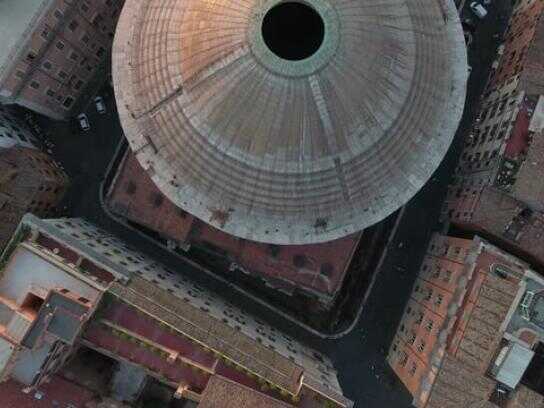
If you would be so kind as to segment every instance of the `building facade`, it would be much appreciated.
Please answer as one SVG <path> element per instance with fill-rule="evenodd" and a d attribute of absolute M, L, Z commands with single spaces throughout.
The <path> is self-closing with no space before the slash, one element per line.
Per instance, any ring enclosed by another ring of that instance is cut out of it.
<path fill-rule="evenodd" d="M 544 50 L 544 21 L 540 18 L 544 6 L 542 2 L 537 0 L 520 0 L 515 6 L 504 42 L 499 49 L 499 57 L 495 63 L 488 85 L 480 106 L 480 112 L 473 128 L 465 140 L 465 145 L 450 188 L 444 210 L 448 218 L 454 222 L 468 220 L 477 205 L 481 191 L 488 186 L 495 186 L 509 193 L 515 190 L 515 184 L 521 181 L 517 171 L 524 166 L 530 150 L 541 150 L 541 134 L 543 127 L 541 105 L 541 92 L 544 86 L 544 77 L 541 73 L 542 69 L 542 54 Z"/>
<path fill-rule="evenodd" d="M 542 371 L 540 358 L 534 358 L 544 343 L 544 328 L 541 318 L 544 290 L 544 280 L 530 269 L 527 264 L 477 237 L 472 240 L 434 234 L 388 355 L 389 364 L 414 397 L 414 406 L 423 408 L 483 406 L 490 407 L 518 407 L 533 408 L 542 407 L 544 403 L 542 383 L 533 373 Z"/>
<path fill-rule="evenodd" d="M 308 308 L 319 309 L 329 309 L 333 307 L 351 265 L 355 266 L 356 262 L 352 262 L 355 253 L 360 259 L 364 256 L 358 248 L 362 237 L 362 232 L 326 243 L 299 245 L 272 245 L 238 238 L 216 229 L 181 209 L 165 197 L 142 168 L 129 149 L 117 169 L 105 198 L 105 203 L 114 215 L 154 233 L 158 235 L 160 240 L 171 248 L 181 250 L 198 259 L 198 254 L 202 254 L 203 259 L 217 259 L 216 267 L 221 267 L 226 271 L 239 271 L 272 288 L 290 296 L 306 300 Z M 370 248 L 362 248 L 364 252 Z"/>
<path fill-rule="evenodd" d="M 12 0 L 0 2 L 0 30 L 3 40 L 0 50 L 0 102 L 6 104 L 17 104 L 54 119 L 66 119 L 73 115 L 86 104 L 93 93 L 97 82 L 104 79 L 116 24 L 123 2 L 122 0 L 71 1 L 65 0 L 37 0 L 23 1 Z"/>
<path fill-rule="evenodd" d="M 0 105 L 0 149 L 18 146 L 29 148 L 38 148 L 39 144 L 32 132 L 28 128 L 28 126 L 15 115 L 11 111 L 8 107 Z"/>
<path fill-rule="evenodd" d="M 275 407 L 293 406 L 308 407 L 349 407 L 353 404 L 343 397 L 331 362 L 325 357 L 194 283 L 186 275 L 171 270 L 126 246 L 122 241 L 83 220 L 77 219 L 42 220 L 27 214 L 2 256 L 3 273 L 0 282 L 0 301 L 2 316 L 0 372 L 4 379 L 10 378 L 32 388 L 38 388 L 45 379 L 54 375 L 78 348 L 84 347 L 142 374 L 136 383 L 152 379 L 169 387 L 172 397 L 195 401 L 203 407 L 260 406 L 258 401 L 269 403 Z M 39 274 L 24 274 L 22 268 L 40 270 Z M 244 401 L 244 405 L 236 405 L 236 401 Z"/>
<path fill-rule="evenodd" d="M 0 249 L 3 248 L 12 235 L 24 214 L 30 212 L 42 216 L 51 216 L 57 214 L 57 207 L 64 195 L 69 184 L 68 177 L 64 172 L 50 156 L 35 148 L 19 146 L 0 148 Z"/>
<path fill-rule="evenodd" d="M 468 135 L 445 202 L 443 216 L 455 226 L 481 233 L 487 238 L 496 240 L 519 255 L 525 255 L 542 265 L 544 249 L 540 239 L 531 240 L 543 232 L 539 219 L 544 218 L 544 186 L 541 181 L 544 140 L 544 78 L 542 74 L 544 46 L 544 21 L 541 17 L 544 6 L 541 1 L 523 0 L 515 4 L 511 20 L 480 106 L 480 111 L 472 130 Z"/>

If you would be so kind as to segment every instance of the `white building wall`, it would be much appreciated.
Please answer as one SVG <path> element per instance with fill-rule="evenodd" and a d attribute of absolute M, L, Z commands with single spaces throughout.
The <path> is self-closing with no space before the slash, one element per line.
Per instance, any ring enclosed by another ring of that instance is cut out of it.
<path fill-rule="evenodd" d="M 59 267 L 53 264 L 41 257 L 20 246 L 16 249 L 4 270 L 2 278 L 0 281 L 0 296 L 11 300 L 21 305 L 30 290 L 39 296 L 45 297 L 50 290 L 56 288 L 64 288 L 76 293 L 92 301 L 96 300 L 99 295 L 99 291 L 75 277 L 68 274 Z"/>

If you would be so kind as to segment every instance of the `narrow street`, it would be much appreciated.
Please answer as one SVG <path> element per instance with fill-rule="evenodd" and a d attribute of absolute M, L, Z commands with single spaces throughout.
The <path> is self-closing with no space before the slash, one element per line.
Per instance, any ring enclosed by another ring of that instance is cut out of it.
<path fill-rule="evenodd" d="M 492 4 L 485 20 L 479 21 L 469 10 L 465 12 L 477 25 L 474 41 L 469 52 L 469 62 L 472 68 L 464 116 L 456 138 L 446 158 L 429 183 L 408 203 L 399 227 L 388 248 L 388 252 L 361 317 L 353 331 L 338 340 L 325 340 L 317 338 L 261 306 L 233 291 L 224 284 L 202 273 L 189 264 L 180 264 L 180 258 L 171 254 L 109 218 L 100 205 L 99 192 L 101 182 L 122 135 L 111 90 L 103 95 L 109 111 L 104 115 L 98 114 L 92 103 L 87 110 L 92 129 L 87 132 L 80 131 L 75 123 L 50 123 L 40 119 L 41 126 L 54 144 L 53 153 L 57 160 L 62 163 L 72 180 L 72 186 L 65 200 L 65 215 L 86 218 L 113 232 L 143 251 L 227 297 L 234 303 L 250 310 L 257 315 L 328 354 L 335 364 L 346 396 L 355 401 L 357 407 L 410 407 L 411 397 L 388 368 L 385 357 L 409 294 L 430 236 L 433 232 L 441 229 L 438 220 L 441 207 L 463 143 L 463 136 L 468 130 L 478 107 L 478 102 L 489 74 L 489 68 L 494 58 L 498 40 L 493 38 L 497 31 L 499 13 L 506 13 L 506 0 Z M 507 24 L 502 20 L 501 29 Z"/>

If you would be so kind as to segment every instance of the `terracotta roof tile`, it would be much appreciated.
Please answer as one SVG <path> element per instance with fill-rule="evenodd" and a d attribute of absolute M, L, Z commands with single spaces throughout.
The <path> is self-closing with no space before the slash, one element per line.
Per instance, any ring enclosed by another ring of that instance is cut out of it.
<path fill-rule="evenodd" d="M 200 402 L 197 408 L 252 408 L 256 407 L 263 408 L 288 408 L 293 406 L 278 400 L 235 382 L 220 376 L 213 376 L 210 380 L 203 394 Z"/>
<path fill-rule="evenodd" d="M 27 394 L 22 391 L 25 386 L 12 379 L 0 384 L 0 406 L 3 408 L 56 408 L 69 406 L 75 408 L 85 408 L 87 403 L 93 400 L 94 394 L 90 391 L 80 386 L 70 382 L 58 376 L 54 376 L 49 383 L 44 384 L 40 386 L 38 391 L 34 391 Z"/>
<path fill-rule="evenodd" d="M 116 283 L 112 285 L 110 290 L 115 296 L 166 323 L 183 334 L 219 352 L 265 379 L 296 395 L 299 389 L 303 368 L 277 353 L 272 351 L 222 322 L 210 317 L 209 315 L 163 290 L 139 278 L 133 278 L 126 287 Z"/>

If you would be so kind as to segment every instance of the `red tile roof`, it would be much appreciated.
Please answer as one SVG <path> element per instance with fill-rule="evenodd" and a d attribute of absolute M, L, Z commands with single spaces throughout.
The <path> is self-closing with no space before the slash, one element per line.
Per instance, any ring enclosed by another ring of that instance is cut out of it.
<path fill-rule="evenodd" d="M 26 393 L 22 391 L 26 386 L 12 379 L 0 384 L 0 407 L 5 408 L 85 408 L 86 404 L 93 400 L 94 394 L 89 390 L 68 381 L 58 376 L 54 376 L 49 383 L 41 385 L 37 391 L 33 391 Z"/>
<path fill-rule="evenodd" d="M 203 394 L 200 402 L 197 408 L 251 408 L 255 407 L 264 408 L 288 408 L 293 406 L 291 405 L 234 382 L 223 377 L 217 376 L 213 376 L 210 380 Z"/>

